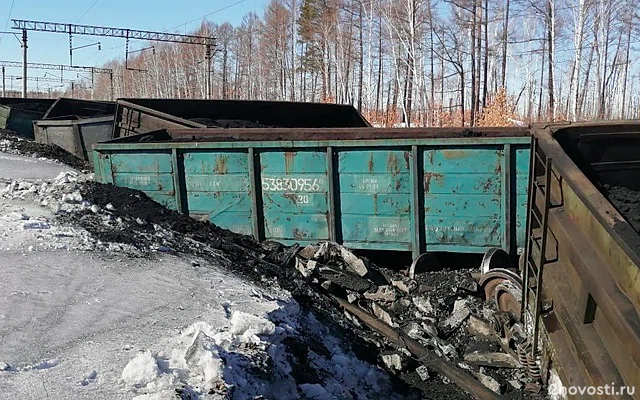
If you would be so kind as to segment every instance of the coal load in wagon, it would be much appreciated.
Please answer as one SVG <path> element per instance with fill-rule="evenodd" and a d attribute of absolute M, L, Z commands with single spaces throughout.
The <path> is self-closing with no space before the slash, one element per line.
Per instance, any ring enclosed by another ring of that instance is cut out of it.
<path fill-rule="evenodd" d="M 587 129 L 573 130 L 567 129 L 559 131 L 555 136 L 564 150 L 574 162 L 635 230 L 640 234 L 640 126 L 628 126 L 625 132 L 609 130 L 607 125 L 595 125 Z"/>
<path fill-rule="evenodd" d="M 370 127 L 370 125 L 354 107 L 346 105 L 315 103 L 235 100 L 159 99 L 118 99 L 117 104 L 114 137 L 121 137 L 156 131 L 161 129 L 180 128 L 338 128 Z"/>

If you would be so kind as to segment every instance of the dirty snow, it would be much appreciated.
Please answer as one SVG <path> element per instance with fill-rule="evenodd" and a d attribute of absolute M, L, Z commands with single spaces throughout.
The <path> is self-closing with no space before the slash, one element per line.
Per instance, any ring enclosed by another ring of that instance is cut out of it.
<path fill-rule="evenodd" d="M 327 333 L 326 329 L 310 314 L 303 312 L 293 299 L 285 302 L 267 302 L 276 308 L 262 317 L 241 311 L 229 310 L 231 315 L 224 325 L 215 327 L 206 321 L 199 321 L 183 329 L 180 334 L 163 341 L 153 353 L 147 350 L 135 356 L 124 369 L 122 377 L 126 384 L 143 398 L 169 398 L 177 386 L 190 393 L 203 393 L 203 398 L 225 396 L 236 399 L 250 399 L 257 395 L 275 399 L 293 399 L 304 395 L 319 399 L 348 398 L 360 399 L 397 398 L 389 384 L 388 377 L 378 368 L 360 361 L 351 354 L 344 351 L 338 339 Z M 291 374 L 293 367 L 289 361 L 292 356 L 284 343 L 287 338 L 295 338 L 301 334 L 302 325 L 323 339 L 330 353 L 327 357 L 310 352 L 311 366 L 322 377 L 322 383 L 298 383 Z"/>

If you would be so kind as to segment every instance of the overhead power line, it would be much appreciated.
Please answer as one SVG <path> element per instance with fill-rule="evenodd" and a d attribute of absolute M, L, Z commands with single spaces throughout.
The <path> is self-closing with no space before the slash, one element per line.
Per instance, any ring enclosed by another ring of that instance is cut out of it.
<path fill-rule="evenodd" d="M 10 6 L 8 15 L 7 20 L 5 24 L 5 25 L 4 29 L 6 30 L 11 17 L 11 14 L 14 6 L 15 0 L 12 0 L 11 6 Z"/>
<path fill-rule="evenodd" d="M 77 22 L 78 22 L 91 11 L 96 4 L 97 4 L 98 0 L 94 0 L 94 1 L 89 7 L 76 21 Z"/>
<path fill-rule="evenodd" d="M 188 24 L 202 19 L 214 14 L 225 10 L 240 4 L 248 0 L 239 0 L 234 3 L 213 11 L 202 16 L 191 20 L 179 25 L 169 29 L 167 30 L 172 30 Z"/>
<path fill-rule="evenodd" d="M 5 32 L 7 28 L 10 20 L 12 11 L 14 6 L 15 0 L 12 0 L 11 6 L 10 6 L 8 15 L 4 28 Z M 0 44 L 2 41 L 3 36 L 1 35 L 0 35 Z"/>
<path fill-rule="evenodd" d="M 107 74 L 111 74 L 114 70 L 107 68 L 103 68 L 83 66 L 72 66 L 56 64 L 36 63 L 27 63 L 27 67 L 34 69 L 66 71 L 81 72 L 90 72 Z M 10 61 L 0 61 L 0 66 L 11 67 L 22 67 L 22 62 Z"/>
<path fill-rule="evenodd" d="M 71 83 L 76 81 L 69 79 L 48 78 L 46 77 L 29 77 L 28 76 L 27 81 L 43 82 L 60 83 Z M 5 77 L 11 79 L 16 80 L 20 80 L 24 79 L 20 76 L 12 75 L 6 75 Z"/>

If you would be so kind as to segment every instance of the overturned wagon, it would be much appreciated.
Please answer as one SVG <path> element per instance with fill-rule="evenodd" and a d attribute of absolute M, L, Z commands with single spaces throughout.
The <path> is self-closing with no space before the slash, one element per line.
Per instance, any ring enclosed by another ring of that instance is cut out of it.
<path fill-rule="evenodd" d="M 490 248 L 499 247 L 512 254 L 523 244 L 530 138 L 527 130 L 514 128 L 465 131 L 458 129 L 403 129 L 344 128 L 336 129 L 174 129 L 120 139 L 95 145 L 94 160 L 97 180 L 142 190 L 152 198 L 168 207 L 237 232 L 287 243 L 305 243 L 332 240 L 356 249 L 410 251 L 416 256 L 426 251 L 485 253 Z"/>

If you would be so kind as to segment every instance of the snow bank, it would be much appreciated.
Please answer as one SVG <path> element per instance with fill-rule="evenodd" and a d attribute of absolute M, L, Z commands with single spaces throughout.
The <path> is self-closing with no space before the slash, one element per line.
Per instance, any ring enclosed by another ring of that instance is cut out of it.
<path fill-rule="evenodd" d="M 153 357 L 149 351 L 140 354 L 130 361 L 122 375 L 125 382 L 138 396 L 135 400 L 143 400 L 172 398 L 177 391 L 198 397 L 249 399 L 261 395 L 268 399 L 295 399 L 303 397 L 310 399 L 358 399 L 397 398 L 385 373 L 377 367 L 361 361 L 351 353 L 344 350 L 341 341 L 330 334 L 328 328 L 321 324 L 312 314 L 302 311 L 295 301 L 291 300 L 287 303 L 282 303 L 266 316 L 259 316 L 232 309 L 230 303 L 224 303 L 223 308 L 228 311 L 226 325 L 214 327 L 204 321 L 197 322 L 185 328 L 180 335 L 167 341 L 167 348 Z M 313 382 L 299 381 L 294 378 L 302 368 Z M 326 350 L 315 353 L 308 345 L 310 339 Z"/>
<path fill-rule="evenodd" d="M 157 378 L 160 372 L 158 368 L 157 361 L 149 351 L 144 351 L 139 354 L 128 363 L 124 369 L 121 376 L 122 380 L 128 385 L 136 387 L 141 387 L 145 386 L 156 378 Z"/>
<path fill-rule="evenodd" d="M 249 338 L 252 336 L 268 336 L 275 333 L 275 326 L 271 321 L 240 311 L 234 311 L 230 319 L 231 326 L 229 332 L 233 335 L 237 335 Z"/>
<path fill-rule="evenodd" d="M 202 331 L 198 331 L 191 344 L 186 350 L 182 358 L 187 367 L 192 378 L 191 381 L 197 386 L 203 387 L 205 390 L 211 389 L 222 376 L 223 362 L 218 353 L 218 344 L 210 337 Z M 178 359 L 176 364 L 182 364 L 182 360 Z"/>

